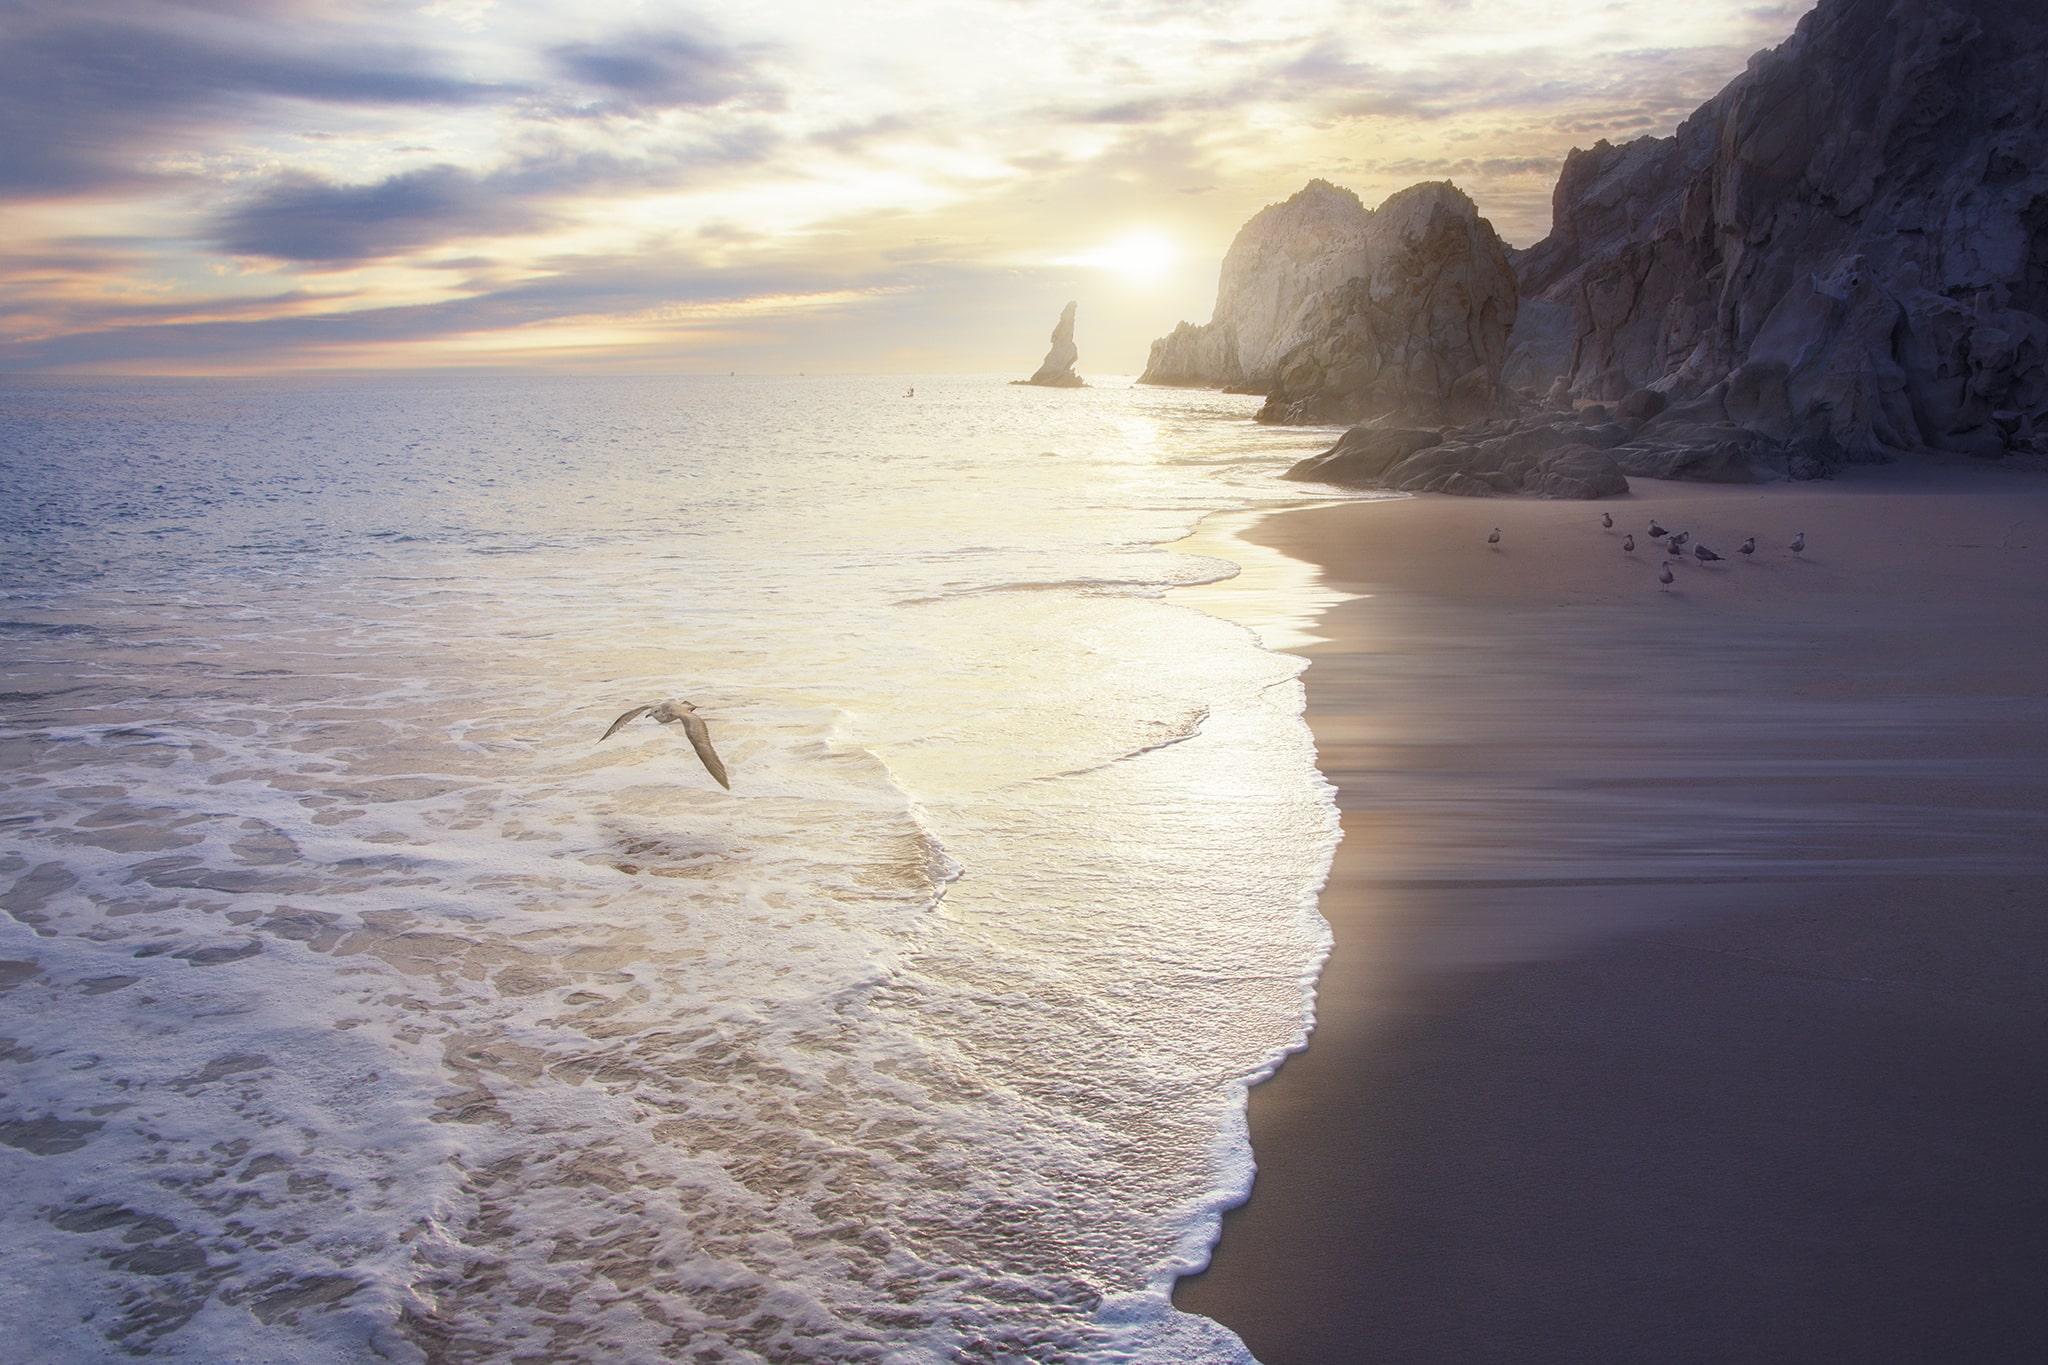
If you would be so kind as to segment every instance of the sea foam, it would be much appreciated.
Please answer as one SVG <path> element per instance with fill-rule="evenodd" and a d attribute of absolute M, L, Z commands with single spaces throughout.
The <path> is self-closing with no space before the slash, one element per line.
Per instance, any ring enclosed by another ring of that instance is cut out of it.
<path fill-rule="evenodd" d="M 1327 931 L 1313 908 L 1337 826 L 1300 712 L 1299 662 L 1167 594 L 1232 568 L 1160 549 L 1211 510 L 1302 499 L 1272 477 L 1315 439 L 1252 426 L 1249 399 L 1148 388 L 1039 392 L 979 381 L 801 379 L 11 387 L 4 403 L 5 590 L 0 882 L 1 1315 L 34 1359 L 100 1359 L 112 1348 L 175 1360 L 1249 1360 L 1226 1330 L 1170 1308 L 1172 1278 L 1204 1263 L 1220 1211 L 1249 1187 L 1242 1088 L 1301 1040 Z M 668 730 L 645 722 L 597 743 L 615 713 L 669 695 L 695 701 L 734 777 L 723 793 Z"/>

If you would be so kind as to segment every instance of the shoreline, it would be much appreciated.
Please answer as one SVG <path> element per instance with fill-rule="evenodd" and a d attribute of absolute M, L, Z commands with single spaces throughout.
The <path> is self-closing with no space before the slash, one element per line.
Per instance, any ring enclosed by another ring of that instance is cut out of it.
<path fill-rule="evenodd" d="M 1248 1103 L 1257 1178 L 1248 1203 L 1228 1213 L 1208 1271 L 1179 1281 L 1174 1303 L 1229 1325 L 1265 1365 L 1336 1361 L 2031 1360 L 2048 1353 L 2048 1311 L 2032 1303 L 2048 1274 L 2048 1083 L 2048 707 L 2039 585 L 2048 583 L 2048 481 L 2030 473 L 1946 462 L 1855 471 L 1836 483 L 1765 487 L 1652 483 L 1600 504 L 1434 498 L 1338 503 L 1248 516 L 1242 538 L 1313 568 L 1325 606 L 1300 643 L 1268 644 L 1306 657 L 1307 716 L 1345 828 L 1320 906 L 1336 940 L 1317 986 L 1315 1034 Z M 1664 592 L 1642 527 L 1653 514 L 1713 545 L 1727 562 L 1680 567 Z M 1811 534 L 1804 558 L 1782 548 L 1795 529 Z M 1749 530 L 1760 536 L 1754 561 L 1733 552 Z"/>

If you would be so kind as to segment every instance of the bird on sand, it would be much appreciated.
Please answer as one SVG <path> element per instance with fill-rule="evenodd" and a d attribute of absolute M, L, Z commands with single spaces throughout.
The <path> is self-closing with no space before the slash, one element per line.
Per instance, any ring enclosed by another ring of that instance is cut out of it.
<path fill-rule="evenodd" d="M 1625 535 L 1622 547 L 1624 551 L 1632 553 L 1635 549 L 1635 545 L 1632 533 Z"/>
<path fill-rule="evenodd" d="M 1723 560 L 1721 556 L 1701 543 L 1694 546 L 1693 552 L 1696 559 L 1702 564 Z"/>
<path fill-rule="evenodd" d="M 690 743 L 710 774 L 722 787 L 731 790 L 726 770 L 712 745 L 706 724 L 688 700 L 668 700 L 633 708 L 618 717 L 600 738 L 601 743 L 632 721 L 644 715 L 663 724 L 681 724 Z"/>
<path fill-rule="evenodd" d="M 1648 533 L 1652 539 L 1660 538 L 1667 534 L 1666 530 L 1659 525 L 1653 518 L 1649 524 Z"/>
<path fill-rule="evenodd" d="M 1611 529 L 1613 525 L 1612 513 L 1602 512 L 1601 523 L 1603 527 Z"/>
<path fill-rule="evenodd" d="M 1756 547 L 1755 536 L 1750 536 L 1738 548 L 1738 552 L 1746 556 L 1754 555 Z"/>
<path fill-rule="evenodd" d="M 1666 590 L 1674 581 L 1671 562 L 1667 560 L 1660 565 L 1659 580 Z"/>
<path fill-rule="evenodd" d="M 1805 546 L 1805 534 L 1802 530 L 1796 534 L 1789 548 L 1795 553 L 1803 553 Z"/>
<path fill-rule="evenodd" d="M 1670 537 L 1669 548 L 1674 551 L 1680 550 L 1690 539 L 1690 531 L 1680 531 Z"/>
<path fill-rule="evenodd" d="M 1487 544 L 1496 546 L 1501 542 L 1502 534 L 1500 528 L 1494 527 L 1487 539 Z"/>

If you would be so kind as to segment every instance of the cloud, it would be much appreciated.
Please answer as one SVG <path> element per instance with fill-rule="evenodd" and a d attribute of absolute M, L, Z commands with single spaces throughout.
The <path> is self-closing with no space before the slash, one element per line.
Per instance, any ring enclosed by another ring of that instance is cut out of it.
<path fill-rule="evenodd" d="M 557 69 L 572 80 L 603 92 L 604 98 L 593 112 L 643 114 L 667 109 L 706 108 L 742 99 L 757 103 L 779 103 L 781 93 L 761 72 L 762 47 L 734 47 L 694 33 L 641 31 L 622 33 L 605 42 L 558 45 L 548 53 Z"/>
<path fill-rule="evenodd" d="M 463 168 L 443 164 L 403 173 L 366 185 L 340 185 L 305 174 L 286 174 L 225 218 L 219 226 L 218 244 L 229 253 L 301 262 L 338 263 L 393 256 L 457 236 L 479 233 L 501 234 L 529 229 L 543 220 L 539 211 Z"/>
<path fill-rule="evenodd" d="M 1250 105 L 1284 106 L 1309 123 L 1374 118 L 1434 122 L 1491 113 L 1544 113 L 1563 118 L 1580 109 L 1631 110 L 1643 122 L 1660 122 L 1690 110 L 1740 66 L 1744 53 L 1726 45 L 1608 52 L 1596 63 L 1534 35 L 1528 47 L 1393 68 L 1350 57 L 1347 41 L 1332 32 L 1303 37 L 1292 44 L 1259 44 L 1257 62 L 1228 80 L 1137 94 L 1109 103 L 1041 107 L 1033 117 L 1057 124 L 1120 127 L 1179 127 L 1219 114 L 1235 120 Z"/>
<path fill-rule="evenodd" d="M 482 333 L 499 333 L 579 319 L 646 321 L 697 310 L 742 309 L 754 302 L 856 294 L 891 287 L 892 279 L 790 267 L 754 270 L 714 269 L 661 254 L 560 260 L 551 273 L 467 297 L 429 303 L 314 313 L 299 309 L 286 316 L 244 319 L 231 314 L 258 309 L 263 301 L 189 305 L 189 314 L 216 316 L 203 321 L 164 321 L 156 304 L 115 311 L 102 305 L 71 323 L 88 323 L 87 329 L 0 344 L 0 370 L 170 361 L 182 367 L 221 361 L 230 368 L 277 363 L 297 351 L 400 344 Z M 304 295 L 275 296 L 270 303 L 298 302 Z"/>
<path fill-rule="evenodd" d="M 538 150 L 487 175 L 446 163 L 401 172 L 367 183 L 347 184 L 300 172 L 282 173 L 214 222 L 210 239 L 228 253 L 328 267 L 397 256 L 455 238 L 525 233 L 562 219 L 571 199 L 595 193 L 641 193 L 678 188 L 720 170 L 759 164 L 780 144 L 777 135 L 759 126 L 743 126 L 638 159 L 562 147 Z"/>
<path fill-rule="evenodd" d="M 61 4 L 14 0 L 0 12 L 0 195 L 85 191 L 139 177 L 138 162 L 154 152 L 187 146 L 196 132 L 229 120 L 237 111 L 258 101 L 278 99 L 361 106 L 453 105 L 503 98 L 507 87 L 462 79 L 439 71 L 432 54 L 418 47 L 344 40 L 325 23 L 284 23 L 286 5 L 194 6 L 170 0 L 144 8 L 98 0 Z"/>
<path fill-rule="evenodd" d="M 1549 171 L 1571 143 L 1667 128 L 1742 64 L 1732 45 L 1775 8 L 1681 24 L 1647 0 L 1566 0 L 1475 27 L 1445 4 L 1360 0 L 1268 7 L 1241 0 L 971 0 L 958 7 L 849 10 L 825 0 L 720 8 L 717 29 L 688 15 L 694 0 L 593 10 L 556 0 L 0 0 L 0 196 L 43 198 L 0 256 L 0 275 L 28 292 L 20 320 L 0 329 L 13 365 L 182 363 L 194 353 L 265 367 L 275 353 L 366 355 L 379 335 L 430 359 L 438 335 L 457 364 L 489 350 L 491 329 L 551 333 L 671 305 L 696 318 L 875 288 L 906 291 L 861 305 L 900 318 L 909 339 L 921 290 L 949 291 L 929 335 L 1040 335 L 1047 256 L 1079 253 L 1141 225 L 1214 257 L 1248 214 L 1315 175 L 1340 180 L 1374 201 L 1414 178 L 1468 179 L 1504 231 L 1535 232 L 1547 221 Z M 374 260 L 398 267 L 349 279 L 362 295 L 339 305 L 290 291 L 337 283 L 322 273 Z M 989 279 L 1017 292 L 1015 318 L 983 318 L 972 304 Z M 1207 275 L 1174 308 L 1207 309 Z M 103 232 L 119 249 L 103 259 L 89 239 Z M 143 311 L 149 298 L 192 310 Z"/>

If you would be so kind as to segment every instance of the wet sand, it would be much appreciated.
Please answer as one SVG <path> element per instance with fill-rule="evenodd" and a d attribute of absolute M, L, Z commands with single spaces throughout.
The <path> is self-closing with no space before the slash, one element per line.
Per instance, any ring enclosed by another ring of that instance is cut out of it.
<path fill-rule="evenodd" d="M 1323 771 L 1339 789 L 1345 834 L 1322 905 L 1336 933 L 1310 1046 L 1250 1097 L 1258 1177 L 1249 1204 L 1229 1215 L 1210 1271 L 1182 1281 L 1175 1301 L 1235 1328 L 1265 1365 L 1347 1362 L 2035 1362 L 2048 1358 L 2048 476 L 1960 464 L 1858 471 L 1831 483 L 1757 488 L 1651 483 L 1601 504 L 1422 498 L 1277 513 L 1246 532 L 1360 596 L 1323 612 L 1305 681 Z M 1726 555 L 1659 590 L 1651 516 Z"/>

